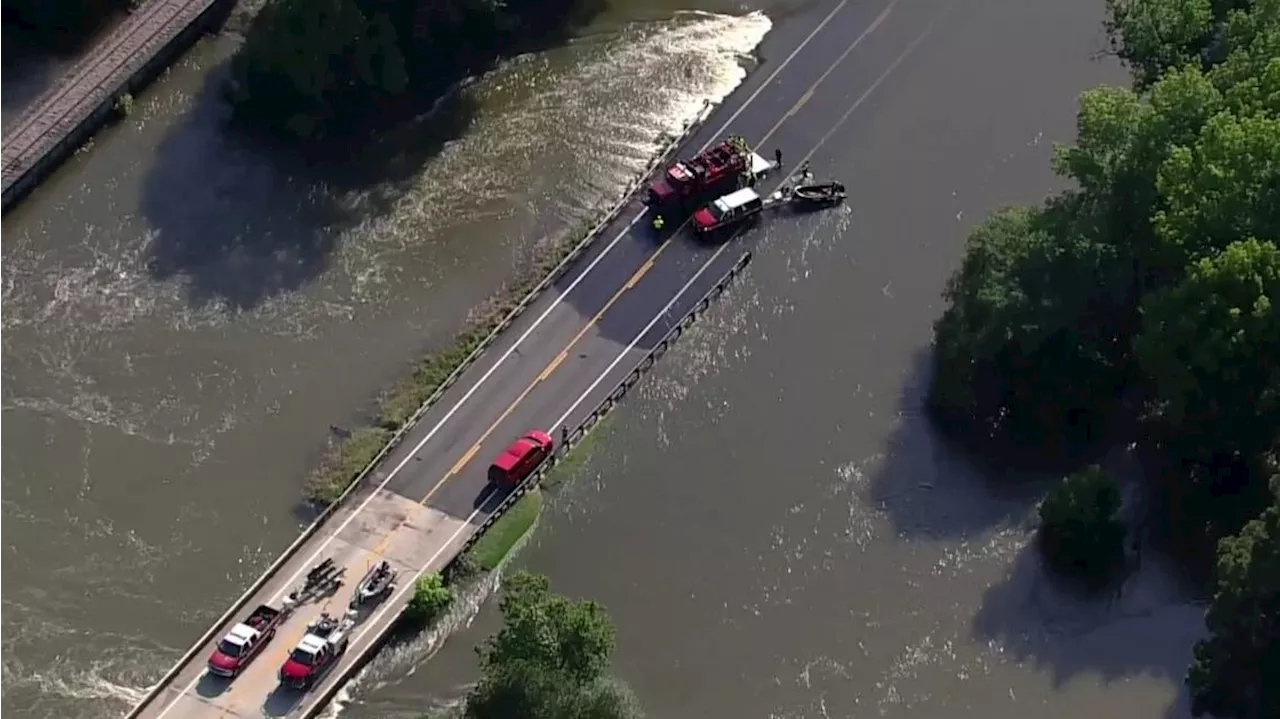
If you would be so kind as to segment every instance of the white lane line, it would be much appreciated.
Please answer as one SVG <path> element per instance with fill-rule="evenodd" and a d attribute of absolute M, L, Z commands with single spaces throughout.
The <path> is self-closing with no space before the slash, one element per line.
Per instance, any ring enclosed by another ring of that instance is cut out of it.
<path fill-rule="evenodd" d="M 679 299 L 683 297 L 730 244 L 726 243 L 688 280 L 672 298 L 635 337 L 630 343 L 593 383 L 590 387 L 575 400 L 570 411 L 580 405 L 609 373 L 633 350 L 662 318 L 666 316 Z M 368 622 L 362 624 L 362 629 L 353 636 L 352 643 L 358 643 L 367 633 L 375 628 L 379 618 L 396 605 L 398 600 L 411 589 L 416 581 L 441 555 L 445 550 L 452 546 L 459 536 L 471 526 L 471 522 L 482 512 L 485 504 L 490 498 L 487 490 L 480 504 L 480 508 L 473 511 L 466 520 L 417 571 L 412 579 L 404 584 L 394 596 L 374 613 Z"/>
<path fill-rule="evenodd" d="M 710 140 L 702 146 L 699 152 L 703 150 L 725 131 L 733 121 L 737 119 L 740 115 L 776 77 L 809 43 L 828 23 L 839 12 L 846 6 L 849 0 L 841 0 L 837 6 L 832 10 L 828 14 L 761 84 L 747 99 L 712 135 Z M 854 41 L 854 45 L 861 42 L 862 36 Z M 896 0 L 889 5 L 896 5 Z M 634 221 L 639 219 L 639 215 Z"/>
<path fill-rule="evenodd" d="M 510 357 L 517 349 L 593 270 L 643 216 L 642 211 L 621 231 L 612 240 L 605 248 L 543 312 L 477 381 L 468 390 L 438 422 L 391 471 L 369 496 L 330 536 L 272 599 L 272 603 L 277 603 L 303 572 L 316 561 L 336 536 L 344 530 L 366 507 L 378 492 L 386 487 L 392 480 L 474 394 Z M 709 146 L 776 77 L 850 0 L 842 0 L 804 40 L 768 77 L 734 114 L 711 135 L 711 139 L 702 145 L 699 152 Z"/>
<path fill-rule="evenodd" d="M 615 247 L 644 215 L 643 210 L 631 220 L 553 302 L 480 379 L 475 382 L 465 394 L 351 514 L 340 524 L 271 600 L 271 604 L 278 603 L 281 597 L 319 557 L 342 531 L 363 512 L 379 491 L 385 488 L 399 472 L 488 379 L 569 295 Z M 746 100 L 711 136 L 700 148 L 699 153 L 717 139 L 812 40 L 850 1 L 841 0 Z M 155 719 L 162 719 L 198 683 L 201 677 L 197 675 Z"/>
<path fill-rule="evenodd" d="M 932 31 L 937 23 L 952 6 L 948 5 L 944 11 L 933 17 L 924 29 L 847 109 L 842 115 L 795 165 L 796 169 L 784 179 L 784 183 L 797 174 L 799 169 L 830 139 L 859 108 L 915 50 Z M 664 308 L 592 383 L 584 393 L 553 423 L 547 426 L 553 428 L 562 426 L 577 408 L 633 349 L 658 321 L 668 313 L 677 300 L 700 275 L 714 263 L 740 233 L 735 233 L 702 266 L 698 272 Z M 847 51 L 837 60 L 837 64 L 847 56 Z"/>
<path fill-rule="evenodd" d="M 561 426 L 576 409 L 643 339 L 661 319 L 667 315 L 678 301 L 733 243 L 736 234 L 719 247 L 715 252 L 636 336 L 598 376 L 559 419 L 548 427 Z M 892 73 L 919 45 L 931 32 L 937 21 L 946 14 L 945 10 L 932 19 L 926 27 L 862 95 L 858 97 L 837 121 L 797 164 L 797 168 L 813 156 Z M 466 520 L 415 574 L 412 580 L 405 583 L 389 602 L 384 603 L 379 609 L 353 638 L 352 645 L 356 644 L 377 626 L 377 622 L 413 587 L 419 577 L 469 528 L 489 498 L 487 489 L 486 494 L 482 496 L 481 507 L 473 511 Z M 786 179 L 794 175 L 794 171 Z"/>
<path fill-rule="evenodd" d="M 731 237 L 700 267 L 698 271 L 662 309 L 652 319 L 591 384 L 571 405 L 562 416 L 548 426 L 553 429 L 562 426 L 569 416 L 583 402 L 614 369 L 642 340 L 657 323 L 668 314 L 675 304 L 698 279 L 723 253 L 732 243 L 734 237 Z"/>

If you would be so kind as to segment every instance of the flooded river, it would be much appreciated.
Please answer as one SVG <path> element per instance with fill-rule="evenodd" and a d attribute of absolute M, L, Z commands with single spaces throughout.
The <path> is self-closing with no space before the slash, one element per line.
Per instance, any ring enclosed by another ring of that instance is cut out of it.
<path fill-rule="evenodd" d="M 129 121 L 106 132 L 5 218 L 3 244 L 3 535 L 7 571 L 3 601 L 3 709 L 14 716 L 100 719 L 106 706 L 121 712 L 276 555 L 298 533 L 300 486 L 334 424 L 347 425 L 372 409 L 371 398 L 460 328 L 467 312 L 556 237 L 579 227 L 616 196 L 658 149 L 658 139 L 737 87 L 772 21 L 763 14 L 663 13 L 658 18 L 607 18 L 571 46 L 509 62 L 435 117 L 370 151 L 371 162 L 315 171 L 241 144 L 224 132 L 216 85 L 233 39 L 202 43 L 145 97 Z"/>
<path fill-rule="evenodd" d="M 735 87 L 769 29 L 825 13 L 826 7 L 701 5 L 706 12 L 677 12 L 666 4 L 618 10 L 568 47 L 515 60 L 477 84 L 443 112 L 344 167 L 304 168 L 228 137 L 214 89 L 233 39 L 204 42 L 143 98 L 129 121 L 105 133 L 5 219 L 3 245 L 3 538 L 9 578 L 3 594 L 3 708 L 16 716 L 86 718 L 122 711 L 297 533 L 299 485 L 333 424 L 354 423 L 378 391 L 459 327 L 466 313 L 516 267 L 613 198 L 656 149 L 658 137 Z M 1096 82 L 1125 80 L 1115 64 L 1091 59 L 1102 47 L 1100 0 L 978 0 L 958 6 L 813 156 L 815 172 L 840 176 L 857 200 L 838 212 L 770 225 L 749 239 L 759 252 L 749 275 L 620 412 L 583 475 L 558 492 L 520 563 L 550 574 L 558 589 L 604 601 L 620 626 L 619 669 L 654 717 L 1181 716 L 1177 687 L 1200 616 L 1149 561 L 1113 604 L 1071 600 L 1045 580 L 1025 544 L 1036 484 L 981 476 L 937 439 L 920 413 L 930 324 L 967 227 L 994 205 L 1037 199 L 1054 186 L 1046 165 L 1052 142 L 1071 139 L 1075 94 Z M 380 657 L 355 689 L 344 717 L 406 717 L 456 702 L 475 675 L 471 646 L 495 624 L 485 611 L 427 664 L 413 648 Z M 842 88 L 825 92 L 822 102 L 848 106 L 923 27 L 888 23 Z M 802 153 L 827 130 L 778 136 Z M 911 8 L 945 7 L 946 0 L 906 0 Z"/>
<path fill-rule="evenodd" d="M 1126 79 L 1114 62 L 1099 60 L 1101 2 L 982 0 L 957 7 L 813 158 L 815 173 L 841 177 L 855 200 L 841 211 L 802 220 L 770 223 L 749 240 L 758 250 L 749 274 L 615 416 L 577 480 L 555 493 L 535 535 L 515 563 L 549 575 L 559 590 L 603 601 L 620 627 L 616 667 L 654 718 L 755 717 L 774 719 L 1161 717 L 1187 717 L 1180 685 L 1203 611 L 1189 602 L 1155 556 L 1114 597 L 1094 601 L 1073 596 L 1043 575 L 1028 535 L 1043 480 L 983 475 L 937 436 L 923 412 L 931 323 L 940 311 L 939 294 L 969 227 L 993 206 L 1037 200 L 1057 185 L 1047 166 L 1053 142 L 1072 139 L 1075 95 L 1087 86 Z M 343 717 L 404 719 L 459 702 L 477 672 L 472 647 L 498 625 L 491 604 L 426 665 L 386 653 L 370 667 Z M 848 105 L 920 29 L 888 22 L 879 43 L 842 93 Z M 779 138 L 804 152 L 828 127 Z"/>

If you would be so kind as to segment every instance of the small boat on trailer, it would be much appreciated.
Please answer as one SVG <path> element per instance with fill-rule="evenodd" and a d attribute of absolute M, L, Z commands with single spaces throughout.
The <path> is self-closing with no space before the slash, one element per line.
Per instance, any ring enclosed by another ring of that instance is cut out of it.
<path fill-rule="evenodd" d="M 797 185 L 790 193 L 789 200 L 801 206 L 824 207 L 840 203 L 846 199 L 847 195 L 845 188 L 841 182 L 831 182 Z"/>

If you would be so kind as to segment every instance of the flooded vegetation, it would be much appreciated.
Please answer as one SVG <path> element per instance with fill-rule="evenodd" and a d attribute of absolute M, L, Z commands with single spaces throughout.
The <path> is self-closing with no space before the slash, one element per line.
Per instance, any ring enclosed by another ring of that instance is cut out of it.
<path fill-rule="evenodd" d="M 932 328 L 947 306 L 942 295 L 975 225 L 998 206 L 1038 203 L 1067 184 L 1049 168 L 1053 142 L 1074 142 L 1078 94 L 1103 82 L 1126 86 L 1130 77 L 1107 52 L 1104 2 L 903 0 L 800 119 L 778 124 L 776 143 L 847 186 L 851 200 L 838 211 L 765 226 L 739 240 L 757 253 L 750 272 L 627 401 L 574 478 L 550 488 L 538 528 L 515 562 L 549 576 L 556 592 L 600 601 L 617 625 L 613 667 L 651 716 L 885 717 L 1187 717 L 1191 702 L 1182 684 L 1206 611 L 1170 554 L 1150 549 L 1106 593 L 1084 592 L 1047 568 L 1036 543 L 1037 503 L 1059 476 L 1015 468 L 940 432 L 929 403 L 938 365 Z M 277 553 L 306 519 L 298 495 L 329 434 L 370 412 L 372 397 L 460 329 L 469 310 L 542 249 L 611 202 L 670 132 L 742 83 L 757 52 L 787 54 L 765 37 L 791 36 L 829 8 L 778 6 L 755 12 L 709 4 L 697 12 L 614 6 L 566 45 L 512 58 L 358 155 L 323 160 L 280 154 L 231 130 L 222 88 L 236 37 L 205 41 L 139 101 L 134 115 L 100 137 L 6 218 L 3 255 L 4 542 L 10 569 L 4 616 L 4 708 L 20 715 L 86 718 L 125 708 Z M 331 711 L 349 718 L 407 719 L 432 710 L 454 712 L 482 674 L 473 649 L 500 626 L 492 583 L 461 593 L 439 630 L 384 651 Z M 1124 446 L 1097 460 L 1113 476 L 1139 476 L 1144 468 Z"/>
<path fill-rule="evenodd" d="M 242 138 L 228 128 L 229 110 L 217 89 L 237 40 L 233 35 L 203 42 L 147 93 L 127 121 L 105 132 L 5 218 L 3 269 L 4 535 L 10 578 L 4 597 L 4 708 L 22 715 L 98 718 L 104 705 L 122 711 L 189 645 L 193 626 L 210 622 L 292 539 L 309 514 L 298 508 L 303 481 L 323 450 L 332 425 L 350 425 L 423 354 L 457 334 L 469 311 L 560 234 L 574 232 L 616 197 L 659 148 L 659 140 L 741 83 L 771 22 L 765 15 L 667 13 L 637 22 L 617 13 L 601 17 L 590 33 L 560 48 L 514 58 L 369 153 L 316 167 Z"/>

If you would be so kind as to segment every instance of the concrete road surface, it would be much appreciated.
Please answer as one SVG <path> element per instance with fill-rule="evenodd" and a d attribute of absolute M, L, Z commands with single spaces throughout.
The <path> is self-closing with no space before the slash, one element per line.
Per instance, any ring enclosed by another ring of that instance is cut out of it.
<path fill-rule="evenodd" d="M 560 426 L 575 427 L 741 254 L 757 231 L 717 244 L 702 243 L 668 221 L 663 237 L 656 235 L 637 200 L 633 202 L 573 268 L 529 309 L 430 410 L 359 491 L 232 621 L 240 621 L 259 603 L 277 604 L 314 563 L 331 556 L 344 569 L 348 583 L 334 594 L 300 606 L 265 651 L 233 682 L 205 676 L 203 663 L 212 647 L 207 647 L 138 715 L 151 718 L 302 716 L 314 711 L 325 690 L 386 628 L 407 599 L 414 574 L 441 569 L 500 502 L 485 480 L 488 463 L 505 445 L 529 428 L 543 428 L 558 439 Z M 906 76 L 909 56 L 926 37 L 944 26 L 948 0 L 847 0 L 824 3 L 771 33 L 763 48 L 766 61 L 679 151 L 684 157 L 731 132 L 743 135 L 766 155 L 781 147 L 785 173 L 818 152 L 837 127 L 868 108 L 875 91 Z M 343 664 L 310 693 L 278 691 L 275 673 L 310 621 L 322 611 L 342 612 L 353 588 L 370 565 L 382 557 L 401 570 L 400 587 L 391 598 L 363 615 Z M 769 192 L 784 178 L 778 176 L 764 183 Z M 787 221 L 784 216 L 760 218 L 762 223 Z"/>

